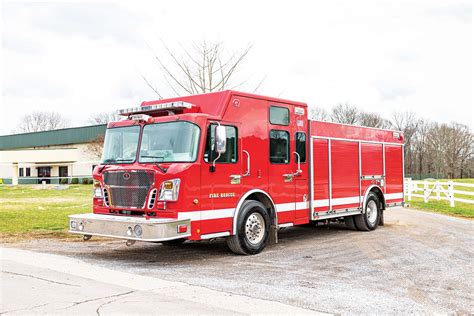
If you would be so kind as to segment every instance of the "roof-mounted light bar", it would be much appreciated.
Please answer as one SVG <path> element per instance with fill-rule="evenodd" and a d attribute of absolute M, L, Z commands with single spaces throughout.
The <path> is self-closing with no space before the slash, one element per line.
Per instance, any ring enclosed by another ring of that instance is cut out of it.
<path fill-rule="evenodd" d="M 116 111 L 118 115 L 127 116 L 131 114 L 145 113 L 149 112 L 168 111 L 190 109 L 195 106 L 193 104 L 181 101 L 174 102 L 170 102 L 166 103 L 149 105 L 131 108 L 127 108 Z"/>

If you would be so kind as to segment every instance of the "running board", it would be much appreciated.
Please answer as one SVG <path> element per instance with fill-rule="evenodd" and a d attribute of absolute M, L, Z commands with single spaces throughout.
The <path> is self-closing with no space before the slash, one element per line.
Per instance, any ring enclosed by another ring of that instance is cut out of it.
<path fill-rule="evenodd" d="M 362 210 L 360 209 L 349 209 L 337 212 L 339 211 L 334 211 L 334 210 L 326 212 L 314 212 L 313 215 L 314 220 L 322 220 L 327 219 L 340 217 L 357 215 L 362 214 Z"/>

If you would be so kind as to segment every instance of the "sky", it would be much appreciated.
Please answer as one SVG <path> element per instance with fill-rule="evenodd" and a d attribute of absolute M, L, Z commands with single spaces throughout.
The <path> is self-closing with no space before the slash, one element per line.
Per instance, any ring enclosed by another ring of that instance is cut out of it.
<path fill-rule="evenodd" d="M 34 111 L 55 111 L 64 116 L 72 126 L 88 125 L 91 115 L 139 105 L 142 101 L 157 99 L 156 95 L 144 82 L 142 74 L 165 96 L 174 97 L 174 93 L 167 85 L 154 56 L 166 56 L 162 42 L 179 53 L 180 46 L 189 47 L 202 41 L 221 42 L 227 55 L 251 44 L 252 49 L 239 70 L 237 79 L 247 81 L 238 90 L 251 92 L 264 77 L 258 93 L 307 103 L 311 107 L 328 109 L 339 103 L 350 103 L 370 112 L 376 112 L 388 117 L 395 111 L 413 110 L 421 118 L 447 123 L 455 120 L 474 128 L 472 41 L 472 1 L 457 0 L 361 1 L 227 1 L 2 1 L 0 30 L 1 40 L 0 86 L 1 90 L 0 135 L 13 133 L 23 116 Z"/>

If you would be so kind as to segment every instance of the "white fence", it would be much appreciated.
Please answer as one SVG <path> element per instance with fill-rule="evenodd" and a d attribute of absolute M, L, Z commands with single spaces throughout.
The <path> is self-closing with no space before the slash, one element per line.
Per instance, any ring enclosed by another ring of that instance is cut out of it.
<path fill-rule="evenodd" d="M 413 180 L 410 178 L 405 178 L 405 195 L 410 202 L 413 197 L 419 197 L 423 198 L 425 203 L 428 203 L 430 199 L 433 200 L 445 200 L 449 201 L 451 207 L 455 207 L 455 202 L 459 202 L 471 204 L 474 204 L 474 191 L 463 191 L 462 188 L 474 188 L 474 184 L 470 183 L 464 183 L 449 181 L 427 180 Z M 468 199 L 455 196 L 458 195 L 470 196 Z M 421 194 L 417 192 L 423 192 Z"/>

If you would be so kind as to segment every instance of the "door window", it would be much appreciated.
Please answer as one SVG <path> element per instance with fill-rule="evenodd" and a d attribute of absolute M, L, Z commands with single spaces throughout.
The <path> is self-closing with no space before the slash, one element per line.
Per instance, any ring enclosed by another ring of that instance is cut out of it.
<path fill-rule="evenodd" d="M 236 163 L 238 158 L 237 155 L 238 152 L 237 147 L 237 140 L 238 142 L 237 133 L 237 128 L 233 126 L 225 126 L 226 130 L 226 151 L 219 158 L 215 163 Z M 208 129 L 204 157 L 204 162 L 211 162 L 219 156 L 214 147 L 215 141 L 215 130 L 216 124 L 211 124 Z"/>
<path fill-rule="evenodd" d="M 300 158 L 300 162 L 302 163 L 306 162 L 306 134 L 302 132 L 298 132 L 295 134 L 296 152 L 299 154 Z"/>
<path fill-rule="evenodd" d="M 270 162 L 276 164 L 289 164 L 289 134 L 287 131 L 279 130 L 270 130 Z"/>

